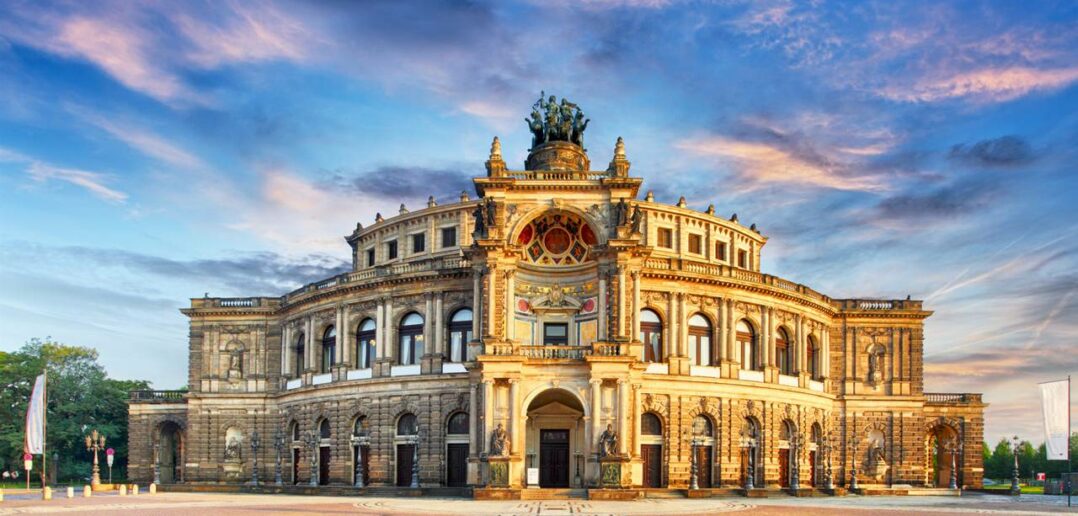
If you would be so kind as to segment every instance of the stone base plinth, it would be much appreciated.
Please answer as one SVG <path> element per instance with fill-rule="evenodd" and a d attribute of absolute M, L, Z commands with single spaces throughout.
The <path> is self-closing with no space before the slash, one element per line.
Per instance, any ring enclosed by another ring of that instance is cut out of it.
<path fill-rule="evenodd" d="M 750 498 L 767 498 L 769 495 L 769 490 L 762 488 L 755 488 L 753 489 L 742 489 L 740 490 L 743 495 Z"/>
<path fill-rule="evenodd" d="M 521 500 L 521 489 L 501 488 L 475 488 L 473 491 L 473 498 L 476 500 Z"/>
<path fill-rule="evenodd" d="M 635 500 L 643 497 L 644 492 L 634 489 L 589 489 L 587 493 L 588 499 L 595 500 L 616 500 L 620 501 Z"/>
<path fill-rule="evenodd" d="M 788 492 L 791 496 L 800 497 L 810 497 L 815 496 L 816 493 L 814 489 L 805 487 L 806 488 L 790 489 L 789 488 Z"/>

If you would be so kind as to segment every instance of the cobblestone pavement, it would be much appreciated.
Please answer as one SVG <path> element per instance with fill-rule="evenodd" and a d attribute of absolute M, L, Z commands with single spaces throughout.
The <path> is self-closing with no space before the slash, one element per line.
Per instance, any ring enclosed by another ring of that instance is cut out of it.
<path fill-rule="evenodd" d="M 799 516 L 841 514 L 879 515 L 940 514 L 1041 514 L 1078 511 L 1078 507 L 1067 509 L 1065 497 L 1025 496 L 1015 499 L 1001 496 L 968 494 L 961 497 L 880 497 L 737 499 L 648 499 L 631 502 L 617 502 L 578 500 L 548 501 L 478 501 L 443 498 L 372 498 L 272 495 L 173 493 L 121 497 L 115 494 L 102 494 L 89 498 L 66 499 L 61 496 L 51 501 L 41 501 L 38 495 L 19 494 L 8 496 L 0 504 L 0 514 L 97 514 L 113 516 L 118 513 L 165 515 L 197 514 L 204 515 L 302 514 L 455 515 L 654 515 L 751 514 L 795 514 Z"/>

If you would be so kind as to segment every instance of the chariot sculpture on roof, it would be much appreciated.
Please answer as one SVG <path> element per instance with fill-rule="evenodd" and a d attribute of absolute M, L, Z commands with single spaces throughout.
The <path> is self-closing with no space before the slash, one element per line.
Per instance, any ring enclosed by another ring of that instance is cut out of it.
<path fill-rule="evenodd" d="M 553 94 L 546 99 L 545 90 L 533 106 L 531 117 L 525 119 L 533 136 L 532 149 L 542 144 L 555 141 L 564 141 L 583 147 L 583 134 L 590 120 L 585 118 L 583 113 L 577 105 L 564 98 L 559 103 Z"/>

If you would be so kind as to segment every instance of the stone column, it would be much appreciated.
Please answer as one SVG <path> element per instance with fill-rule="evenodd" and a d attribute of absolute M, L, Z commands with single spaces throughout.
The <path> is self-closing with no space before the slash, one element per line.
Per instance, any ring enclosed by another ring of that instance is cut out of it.
<path fill-rule="evenodd" d="M 480 438 L 484 440 L 481 444 L 481 448 L 485 453 L 489 454 L 489 436 L 492 432 L 494 421 L 494 381 L 490 379 L 485 379 L 482 384 L 484 390 L 483 395 L 484 410 L 483 415 L 483 432 Z"/>
<path fill-rule="evenodd" d="M 289 324 L 286 321 L 282 326 L 281 357 L 281 373 L 282 377 L 287 378 L 289 377 L 289 367 L 291 334 L 292 330 Z"/>
<path fill-rule="evenodd" d="M 597 450 L 596 440 L 601 432 L 601 390 L 602 380 L 594 378 L 589 381 L 591 392 L 591 408 L 590 412 L 591 416 L 591 438 L 589 444 L 589 448 L 593 451 Z"/>
<path fill-rule="evenodd" d="M 489 279 L 488 288 L 488 295 L 487 314 L 488 328 L 487 333 L 492 336 L 495 336 L 496 324 L 495 316 L 496 312 L 496 288 L 497 276 L 496 271 L 492 270 L 487 274 Z"/>
<path fill-rule="evenodd" d="M 385 308 L 383 299 L 378 299 L 376 307 L 375 322 L 376 327 L 375 338 L 375 360 L 382 359 L 385 355 L 384 346 L 385 336 L 385 323 L 384 310 Z M 374 367 L 372 363 L 370 367 Z"/>
<path fill-rule="evenodd" d="M 520 417 L 518 405 L 519 380 L 514 377 L 509 380 L 509 427 L 507 430 L 511 440 L 511 448 L 510 452 L 515 455 L 520 451 L 522 443 L 519 435 L 520 427 L 518 420 Z"/>
<path fill-rule="evenodd" d="M 642 308 L 641 304 L 640 283 L 641 273 L 638 271 L 632 273 L 633 283 L 633 296 L 632 309 L 633 311 L 631 315 L 632 327 L 630 339 L 638 339 L 640 334 L 640 322 L 639 315 Z"/>
<path fill-rule="evenodd" d="M 341 364 L 347 361 L 350 354 L 347 349 L 347 340 L 348 331 L 346 327 L 347 315 L 347 306 L 342 305 L 337 308 L 335 328 L 336 330 L 334 364 Z"/>
<path fill-rule="evenodd" d="M 607 299 L 607 283 L 605 273 L 600 269 L 599 275 L 598 298 L 598 316 L 599 320 L 598 329 L 598 336 L 599 340 L 604 340 L 608 339 L 609 334 L 606 303 Z"/>
<path fill-rule="evenodd" d="M 445 334 L 444 307 L 444 292 L 439 292 L 435 295 L 434 304 L 434 333 L 432 345 L 435 353 L 444 356 L 445 352 L 444 344 Z M 466 343 L 461 344 L 466 346 Z"/>
<path fill-rule="evenodd" d="M 392 360 L 396 354 L 394 350 L 396 329 L 393 320 L 393 313 L 392 302 L 393 300 L 391 296 L 386 296 L 383 317 L 385 324 L 385 330 L 383 331 L 384 343 L 384 351 L 383 358 Z"/>
<path fill-rule="evenodd" d="M 309 371 L 314 368 L 314 321 L 312 317 L 308 317 L 306 322 L 307 330 L 305 334 L 304 362 L 305 366 L 304 369 Z"/>
<path fill-rule="evenodd" d="M 627 380 L 623 379 L 617 381 L 619 392 L 618 412 L 619 418 L 617 429 L 619 437 L 618 442 L 618 453 L 624 455 L 628 453 L 628 440 L 630 419 L 632 411 L 631 412 L 629 393 L 629 384 Z"/>
<path fill-rule="evenodd" d="M 434 325 L 433 316 L 433 295 L 429 292 L 424 295 L 424 311 L 423 315 L 424 321 L 423 331 L 424 343 L 424 354 L 432 353 L 433 342 L 432 329 Z M 421 357 L 416 357 L 416 363 L 420 363 Z"/>
<path fill-rule="evenodd" d="M 676 354 L 676 335 L 674 327 L 674 321 L 676 318 L 676 293 L 670 293 L 667 305 L 667 310 L 663 332 L 664 361 L 669 362 L 669 357 Z"/>
<path fill-rule="evenodd" d="M 795 315 L 795 341 L 796 343 L 794 347 L 795 351 L 795 358 L 796 370 L 799 374 L 803 373 L 806 369 L 804 362 L 804 344 L 803 323 L 801 315 Z"/>
<path fill-rule="evenodd" d="M 761 307 L 761 319 L 762 323 L 761 334 L 762 338 L 761 349 L 762 356 L 761 363 L 766 367 L 772 366 L 773 347 L 771 320 L 771 309 L 768 307 Z"/>
<path fill-rule="evenodd" d="M 684 293 L 678 292 L 678 303 L 677 318 L 676 322 L 678 330 L 678 342 L 679 356 L 684 357 L 689 357 L 688 327 L 686 308 L 686 297 Z"/>
<path fill-rule="evenodd" d="M 731 299 L 726 302 L 727 325 L 728 329 L 726 336 L 726 342 L 728 349 L 728 355 L 733 362 L 741 363 L 741 351 L 737 345 L 736 339 L 737 325 L 737 319 L 735 313 L 735 302 Z M 736 373 L 733 375 L 736 377 Z"/>
<path fill-rule="evenodd" d="M 515 339 L 515 294 L 514 290 L 515 284 L 515 271 L 511 270 L 505 271 L 506 283 L 506 289 L 505 332 L 508 339 Z"/>
<path fill-rule="evenodd" d="M 634 456 L 639 456 L 641 452 L 641 445 L 642 425 L 641 421 L 642 409 L 642 397 L 640 393 L 641 384 L 633 384 L 634 396 L 633 403 L 635 407 L 635 410 L 633 414 L 634 425 L 633 446 L 633 452 Z"/>
<path fill-rule="evenodd" d="M 473 269 L 474 278 L 473 283 L 473 338 L 478 339 L 482 339 L 481 324 L 483 314 L 482 305 L 482 294 L 481 289 L 482 273 L 477 269 Z"/>
<path fill-rule="evenodd" d="M 727 341 L 727 334 L 730 330 L 727 321 L 727 308 L 725 299 L 718 299 L 718 310 L 716 318 L 717 324 L 717 330 L 715 340 L 718 353 L 719 364 L 729 360 Z"/>
<path fill-rule="evenodd" d="M 469 427 L 470 455 L 475 456 L 481 449 L 478 437 L 480 433 L 478 426 L 478 405 L 477 401 L 476 390 L 482 386 L 480 385 L 470 385 L 468 390 L 469 394 Z"/>
<path fill-rule="evenodd" d="M 626 330 L 624 326 L 625 315 L 626 311 L 625 306 L 625 300 L 628 293 L 626 290 L 626 273 L 623 266 L 618 266 L 618 288 L 616 300 L 618 308 L 616 325 L 618 337 L 625 337 Z"/>

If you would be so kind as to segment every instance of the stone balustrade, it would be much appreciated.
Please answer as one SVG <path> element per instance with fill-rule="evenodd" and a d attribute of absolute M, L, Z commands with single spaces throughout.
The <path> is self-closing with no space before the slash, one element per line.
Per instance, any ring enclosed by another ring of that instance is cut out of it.
<path fill-rule="evenodd" d="M 159 403 L 182 402 L 188 391 L 180 390 L 134 390 L 129 392 L 129 401 L 141 403 Z"/>
<path fill-rule="evenodd" d="M 925 404 L 946 405 L 977 404 L 982 403 L 982 394 L 978 393 L 925 393 Z"/>

